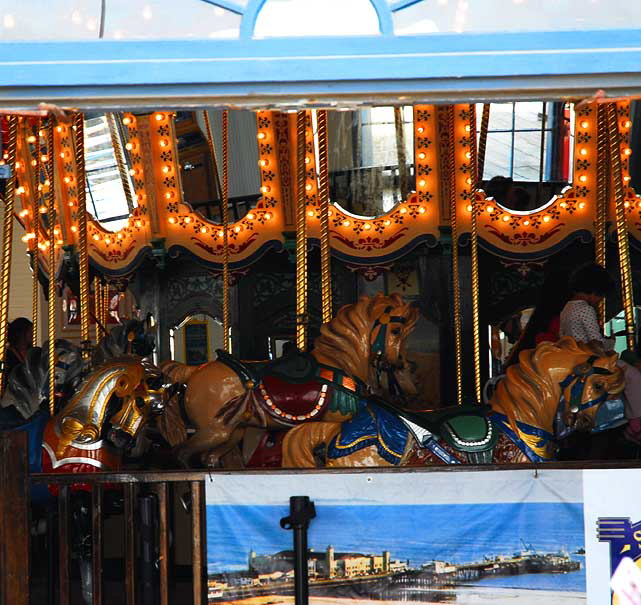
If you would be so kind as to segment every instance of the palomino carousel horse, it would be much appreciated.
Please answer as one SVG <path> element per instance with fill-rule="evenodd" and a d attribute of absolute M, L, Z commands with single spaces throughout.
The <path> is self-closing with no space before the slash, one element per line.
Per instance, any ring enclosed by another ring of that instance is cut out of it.
<path fill-rule="evenodd" d="M 505 378 L 498 384 L 487 411 L 478 406 L 466 408 L 457 407 L 421 415 L 392 410 L 382 402 L 369 403 L 348 422 L 314 422 L 294 428 L 285 436 L 283 444 L 283 467 L 346 467 L 474 463 L 536 462 L 554 459 L 558 441 L 574 430 L 590 430 L 600 404 L 610 396 L 622 392 L 624 385 L 623 372 L 616 366 L 617 354 L 605 354 L 589 345 L 577 343 L 567 336 L 555 344 L 542 342 L 536 349 L 523 351 L 519 357 L 519 364 L 509 367 Z"/>
<path fill-rule="evenodd" d="M 372 392 L 392 391 L 412 393 L 413 387 L 403 360 L 404 344 L 418 317 L 418 310 L 395 294 L 387 297 L 380 294 L 372 298 L 363 297 L 356 303 L 342 307 L 331 321 L 323 326 L 311 352 L 294 354 L 267 364 L 245 364 L 218 350 L 218 360 L 196 367 L 191 367 L 175 362 L 164 363 L 160 368 L 174 383 L 185 383 L 184 406 L 187 417 L 197 430 L 193 436 L 178 447 L 177 456 L 186 466 L 193 454 L 201 454 L 208 465 L 215 465 L 220 457 L 240 443 L 249 427 L 282 431 L 313 420 L 328 420 L 339 422 L 350 419 L 358 410 L 363 397 Z M 185 426 L 181 418 L 178 401 L 175 397 L 163 414 L 164 434 L 169 444 L 186 440 Z"/>

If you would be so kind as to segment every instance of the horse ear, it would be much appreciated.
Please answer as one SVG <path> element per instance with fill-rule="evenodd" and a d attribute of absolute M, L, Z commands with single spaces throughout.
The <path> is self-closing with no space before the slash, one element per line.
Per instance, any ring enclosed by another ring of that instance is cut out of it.
<path fill-rule="evenodd" d="M 604 355 L 602 358 L 604 367 L 610 371 L 614 371 L 616 369 L 618 360 L 619 358 L 618 354 L 613 352 L 614 353 Z"/>

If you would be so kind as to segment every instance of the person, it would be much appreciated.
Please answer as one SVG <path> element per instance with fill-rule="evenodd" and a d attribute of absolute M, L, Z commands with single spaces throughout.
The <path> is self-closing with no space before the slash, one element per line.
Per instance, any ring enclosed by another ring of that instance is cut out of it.
<path fill-rule="evenodd" d="M 555 342 L 560 339 L 560 314 L 569 298 L 568 284 L 568 270 L 562 269 L 552 269 L 545 277 L 539 295 L 539 299 L 533 312 L 518 341 L 513 348 L 505 364 L 505 368 L 518 362 L 518 357 L 521 351 L 534 348 L 539 344 L 546 341 Z"/>
<path fill-rule="evenodd" d="M 5 355 L 4 370 L 7 377 L 13 368 L 25 361 L 27 350 L 32 346 L 33 325 L 31 321 L 21 316 L 10 323 L 7 330 L 8 347 Z"/>
<path fill-rule="evenodd" d="M 615 338 L 604 336 L 598 318 L 598 304 L 614 289 L 614 282 L 606 270 L 596 263 L 590 263 L 577 269 L 570 278 L 571 297 L 565 305 L 560 315 L 560 336 L 572 336 L 577 342 L 598 341 L 607 352 L 614 349 Z M 631 441 L 641 443 L 641 371 L 620 359 L 618 364 L 625 372 L 625 414 L 628 421 L 624 434 Z"/>
<path fill-rule="evenodd" d="M 513 193 L 513 179 L 509 177 L 499 176 L 494 176 L 485 184 L 485 192 L 487 197 L 491 197 L 501 205 L 506 206 L 511 198 Z"/>

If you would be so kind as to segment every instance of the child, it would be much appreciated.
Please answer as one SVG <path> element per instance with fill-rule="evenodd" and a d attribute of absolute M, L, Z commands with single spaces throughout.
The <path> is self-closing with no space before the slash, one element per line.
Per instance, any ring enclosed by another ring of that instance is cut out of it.
<path fill-rule="evenodd" d="M 560 317 L 560 336 L 572 336 L 577 342 L 599 341 L 606 351 L 612 350 L 614 346 L 614 338 L 608 338 L 603 335 L 598 319 L 597 311 L 599 303 L 614 287 L 613 281 L 605 269 L 594 263 L 580 267 L 574 272 L 570 279 L 571 296 L 562 311 Z M 626 386 L 624 391 L 626 400 L 625 414 L 628 419 L 628 423 L 624 435 L 630 440 L 641 443 L 641 372 L 636 368 L 619 359 L 618 366 L 624 369 Z"/>

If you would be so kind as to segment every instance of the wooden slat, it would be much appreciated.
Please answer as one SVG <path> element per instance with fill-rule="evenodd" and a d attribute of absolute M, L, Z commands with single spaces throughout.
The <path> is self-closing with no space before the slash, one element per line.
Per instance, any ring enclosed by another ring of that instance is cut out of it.
<path fill-rule="evenodd" d="M 92 492 L 92 592 L 92 601 L 93 605 L 102 605 L 102 485 L 93 485 Z"/>
<path fill-rule="evenodd" d="M 169 535 L 168 512 L 168 487 L 167 483 L 161 483 L 156 487 L 157 491 L 159 511 L 159 561 L 160 583 L 160 605 L 169 605 L 169 582 L 168 578 L 169 562 Z"/>
<path fill-rule="evenodd" d="M 136 570 L 135 547 L 135 519 L 136 509 L 135 505 L 136 491 L 136 486 L 132 483 L 126 483 L 124 488 L 125 500 L 125 512 L 124 516 L 125 530 L 125 581 L 126 601 L 127 605 L 135 605 L 135 576 Z"/>
<path fill-rule="evenodd" d="M 204 601 L 203 596 L 205 585 L 203 581 L 203 517 L 202 494 L 202 483 L 194 480 L 191 484 L 192 531 L 192 564 L 193 586 L 193 601 L 194 605 L 202 605 Z"/>
<path fill-rule="evenodd" d="M 69 542 L 69 486 L 61 486 L 59 490 L 58 499 L 58 547 L 59 551 L 58 556 L 59 596 L 58 601 L 59 605 L 69 605 L 70 599 L 69 572 L 69 559 L 70 555 Z"/>
<path fill-rule="evenodd" d="M 0 576 L 0 604 L 5 605 L 29 605 L 29 555 L 30 547 L 29 520 L 29 488 L 27 435 L 23 432 L 5 433 L 1 438 L 0 465 L 0 522 L 2 528 L 0 548 L 3 552 L 0 561 L 2 565 Z"/>

